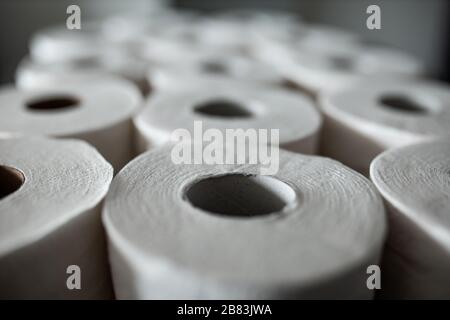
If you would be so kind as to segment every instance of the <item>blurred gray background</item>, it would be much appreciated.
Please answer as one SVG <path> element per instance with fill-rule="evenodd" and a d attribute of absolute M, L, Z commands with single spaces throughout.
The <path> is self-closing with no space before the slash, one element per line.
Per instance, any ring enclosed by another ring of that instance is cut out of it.
<path fill-rule="evenodd" d="M 346 28 L 365 36 L 369 40 L 377 41 L 400 48 L 421 59 L 425 63 L 429 76 L 449 82 L 450 1 L 445 0 L 343 0 L 175 0 L 166 3 L 181 9 L 199 9 L 206 13 L 224 9 L 235 8 L 274 9 L 298 13 L 308 22 L 320 22 Z M 129 11 L 144 11 L 155 5 L 155 0 L 0 0 L 0 83 L 12 82 L 14 78 L 14 71 L 20 59 L 27 53 L 30 36 L 37 30 L 45 26 L 65 23 L 67 5 L 78 4 L 82 11 L 82 21 L 98 18 Z M 366 8 L 371 4 L 378 4 L 381 8 L 382 30 L 367 30 L 366 25 Z"/>

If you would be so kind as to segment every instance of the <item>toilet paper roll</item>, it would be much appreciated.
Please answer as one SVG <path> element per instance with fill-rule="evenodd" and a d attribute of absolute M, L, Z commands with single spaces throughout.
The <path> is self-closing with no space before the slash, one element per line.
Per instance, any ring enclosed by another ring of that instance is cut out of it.
<path fill-rule="evenodd" d="M 215 54 L 216 57 L 230 56 L 228 55 L 232 54 L 228 51 L 218 50 L 217 48 L 201 47 L 196 42 L 182 41 L 178 41 L 170 37 L 157 36 L 147 37 L 138 54 L 141 58 L 149 62 L 153 65 L 174 66 L 190 63 L 195 63 L 203 58 L 203 57 Z"/>
<path fill-rule="evenodd" d="M 386 149 L 410 144 L 431 137 L 446 136 L 450 134 L 450 92 L 449 87 L 435 82 L 410 79 L 390 79 L 376 78 L 342 91 L 321 96 L 319 103 L 324 116 L 324 125 L 321 137 L 321 154 L 332 157 L 363 173 L 368 175 L 368 169 L 371 161 L 377 154 Z"/>
<path fill-rule="evenodd" d="M 111 42 L 125 46 L 138 47 L 142 45 L 147 38 L 158 37 L 171 38 L 174 40 L 186 40 L 185 35 L 195 35 L 197 21 L 201 19 L 197 13 L 186 10 L 181 11 L 172 10 L 168 8 L 156 10 L 152 10 L 148 13 L 143 7 L 141 10 L 134 12 L 128 12 L 106 18 L 103 22 L 101 28 L 101 35 Z"/>
<path fill-rule="evenodd" d="M 357 45 L 357 41 L 361 41 L 361 37 L 357 34 L 345 29 L 338 28 L 334 26 L 323 24 L 309 24 L 307 25 L 303 25 L 300 33 L 298 34 L 297 39 L 293 44 L 295 46 L 310 50 L 326 52 L 329 50 L 336 50 L 336 48 L 345 48 L 353 45 Z"/>
<path fill-rule="evenodd" d="M 450 155 L 450 144 L 448 138 L 399 148 L 384 152 L 375 159 L 371 165 L 370 172 L 371 178 L 386 201 L 389 209 L 389 233 L 387 245 L 384 254 L 382 268 L 382 283 L 381 298 L 414 299 L 450 299 L 450 216 L 450 167 L 449 163 Z"/>
<path fill-rule="evenodd" d="M 261 51 L 259 59 L 272 65 L 280 71 L 284 76 L 307 90 L 313 92 L 316 96 L 323 93 L 338 91 L 359 83 L 370 77 L 377 76 L 396 77 L 421 75 L 423 68 L 418 60 L 400 51 L 375 45 L 367 45 L 360 42 L 348 42 L 344 45 L 320 45 L 321 41 L 317 44 L 305 43 L 300 40 L 296 46 L 289 47 L 276 45 Z"/>
<path fill-rule="evenodd" d="M 70 30 L 65 26 L 52 26 L 39 31 L 33 36 L 30 42 L 30 54 L 33 60 L 44 63 L 48 63 L 61 62 L 75 60 L 83 61 L 87 63 L 98 58 L 102 54 L 110 49 L 109 45 L 105 39 L 100 35 L 100 24 L 93 22 L 83 22 L 81 30 Z"/>
<path fill-rule="evenodd" d="M 109 81 L 94 83 L 72 83 L 60 84 L 47 88 L 32 90 L 22 90 L 7 86 L 0 89 L 0 105 L 2 116 L 0 120 L 0 137 L 5 138 L 27 135 L 43 135 L 62 138 L 66 137 L 77 138 L 87 141 L 97 148 L 104 157 L 118 170 L 134 156 L 133 137 L 133 129 L 131 118 L 139 106 L 141 99 L 139 92 L 130 84 L 122 82 Z"/>
<path fill-rule="evenodd" d="M 246 52 L 251 44 L 249 42 L 250 30 L 246 28 L 240 23 L 224 19 L 217 19 L 212 18 L 206 19 L 202 22 L 202 27 L 198 29 L 199 35 L 199 39 L 203 46 L 227 52 L 239 53 Z"/>
<path fill-rule="evenodd" d="M 60 140 L 44 138 L 21 138 L 17 139 L 0 139 L 0 263 L 0 299 L 107 299 L 112 297 L 112 289 L 107 260 L 106 249 L 100 214 L 100 204 L 107 192 L 113 175 L 113 169 L 96 150 L 84 142 L 76 140 Z M 79 277 L 81 289 L 70 290 L 77 282 L 72 276 Z M 80 267 L 77 272 L 72 268 Z"/>
<path fill-rule="evenodd" d="M 50 87 L 57 85 L 60 83 L 73 82 L 85 82 L 120 81 L 120 78 L 112 75 L 99 68 L 92 65 L 88 66 L 83 65 L 79 65 L 75 62 L 67 63 L 41 63 L 33 62 L 28 58 L 24 58 L 19 64 L 16 71 L 15 80 L 16 87 L 26 90 Z"/>
<path fill-rule="evenodd" d="M 222 77 L 259 84 L 268 85 L 274 87 L 284 87 L 288 84 L 280 72 L 279 72 L 269 65 L 252 60 L 246 57 L 236 56 L 225 56 L 221 55 L 216 52 L 199 52 L 197 56 L 188 61 L 157 66 L 149 69 L 147 76 L 147 82 L 151 84 L 152 88 L 155 92 L 162 90 L 179 90 L 180 87 L 186 87 L 191 84 L 185 81 L 190 77 L 195 77 L 199 78 L 205 75 L 209 77 L 214 76 Z"/>
<path fill-rule="evenodd" d="M 255 29 L 255 49 L 253 53 L 257 58 L 261 55 L 270 61 L 276 62 L 277 56 L 270 56 L 271 52 L 270 50 L 279 46 L 292 50 L 298 54 L 298 51 L 313 50 L 322 54 L 328 50 L 335 50 L 338 48 L 344 48 L 354 44 L 361 40 L 359 36 L 351 32 L 332 26 L 317 24 L 301 24 L 297 23 L 283 30 L 278 27 L 274 26 L 274 30 L 263 30 L 263 33 Z M 265 56 L 266 50 L 269 50 Z"/>
<path fill-rule="evenodd" d="M 160 92 L 155 94 L 146 104 L 142 110 L 134 119 L 134 123 L 137 129 L 137 143 L 139 151 L 143 151 L 170 141 L 174 129 L 183 128 L 189 131 L 192 139 L 202 138 L 196 133 L 194 121 L 201 121 L 203 130 L 212 129 L 218 129 L 224 134 L 227 129 L 278 129 L 280 147 L 297 152 L 315 154 L 317 147 L 318 135 L 321 125 L 321 116 L 315 109 L 311 101 L 304 97 L 281 89 L 271 89 L 263 86 L 251 85 L 245 82 L 233 81 L 215 77 L 186 77 L 186 90 Z"/>
<path fill-rule="evenodd" d="M 366 288 L 366 268 L 378 261 L 385 228 L 383 204 L 375 189 L 368 180 L 334 160 L 280 151 L 280 170 L 273 176 L 259 176 L 259 165 L 176 165 L 171 160 L 171 146 L 164 146 L 141 155 L 125 167 L 114 180 L 104 205 L 103 220 L 107 232 L 114 287 L 118 299 L 262 299 L 305 298 L 370 298 L 374 292 Z"/>
<path fill-rule="evenodd" d="M 48 63 L 41 63 L 32 61 L 28 58 L 24 58 L 17 67 L 16 74 L 16 84 L 19 88 L 26 89 L 32 89 L 51 86 L 59 83 L 73 80 L 86 81 L 101 81 L 105 78 L 114 78 L 127 80 L 134 84 L 145 95 L 149 93 L 150 89 L 147 79 L 147 70 L 149 67 L 148 63 L 140 59 L 133 57 L 122 52 L 116 52 L 112 51 L 107 54 L 101 55 L 89 62 L 77 60 L 73 60 L 64 62 Z"/>

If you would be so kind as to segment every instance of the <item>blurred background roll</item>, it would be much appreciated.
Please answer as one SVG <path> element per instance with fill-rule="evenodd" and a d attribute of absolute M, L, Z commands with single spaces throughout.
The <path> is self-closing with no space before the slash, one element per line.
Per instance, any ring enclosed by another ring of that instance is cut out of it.
<path fill-rule="evenodd" d="M 297 39 L 294 45 L 285 46 L 278 46 L 274 44 L 267 45 L 268 48 L 262 48 L 259 55 L 263 61 L 270 64 L 286 78 L 316 96 L 322 93 L 344 89 L 352 85 L 358 84 L 365 79 L 382 75 L 391 77 L 408 76 L 412 77 L 421 74 L 423 68 L 419 61 L 407 54 L 394 49 L 356 41 L 352 42 L 346 41 L 339 42 L 320 38 L 316 35 L 311 37 L 306 44 Z"/>
<path fill-rule="evenodd" d="M 27 57 L 23 59 L 17 67 L 15 78 L 15 83 L 19 88 L 30 89 L 49 86 L 70 80 L 98 81 L 100 77 L 117 77 L 129 81 L 137 87 L 143 95 L 147 95 L 151 89 L 147 81 L 147 70 L 149 66 L 148 62 L 133 56 L 129 53 L 118 50 L 112 50 L 87 61 L 75 58 L 66 61 L 48 62 L 43 62 L 35 61 Z"/>
<path fill-rule="evenodd" d="M 113 81 L 115 77 L 96 67 L 90 66 L 86 68 L 82 67 L 78 68 L 76 63 L 64 63 L 60 64 L 32 62 L 29 58 L 24 58 L 20 63 L 17 68 L 15 79 L 15 84 L 19 89 L 28 90 L 50 87 L 63 83 L 76 81 L 83 82 L 96 82 L 108 80 Z M 118 76 L 116 79 L 120 79 Z"/>
<path fill-rule="evenodd" d="M 69 55 L 87 56 L 112 43 L 116 46 L 123 46 L 128 49 L 140 45 L 145 38 L 162 37 L 179 42 L 191 42 L 205 48 L 215 47 L 227 51 L 231 48 L 241 47 L 240 52 L 255 48 L 255 44 L 276 42 L 295 46 L 301 42 L 311 48 L 328 48 L 361 39 L 391 47 L 396 47 L 423 62 L 427 75 L 447 81 L 449 77 L 449 4 L 447 0 L 416 0 L 400 1 L 378 0 L 376 4 L 381 8 L 381 29 L 370 30 L 365 23 L 370 16 L 367 9 L 370 3 L 358 0 L 332 1 L 325 0 L 307 1 L 286 0 L 274 1 L 173 0 L 162 1 L 130 0 L 125 3 L 121 0 L 78 0 L 76 4 L 81 8 L 81 30 L 63 30 L 64 24 L 70 15 L 65 12 L 73 2 L 66 0 L 56 2 L 49 0 L 29 1 L 25 4 L 12 0 L 0 1 L 0 20 L 4 23 L 0 33 L 0 83 L 12 82 L 17 64 L 27 54 L 31 38 L 44 40 L 43 49 L 37 49 L 33 44 L 32 51 L 44 52 L 48 59 L 59 59 Z M 61 38 L 71 43 L 79 43 L 81 50 L 72 46 L 72 50 L 66 50 L 66 44 L 53 46 Z M 44 30 L 47 36 L 34 37 L 39 30 Z M 20 20 L 20 29 L 16 26 Z"/>
<path fill-rule="evenodd" d="M 339 92 L 323 95 L 320 99 L 319 104 L 324 117 L 324 124 L 321 137 L 321 154 L 334 158 L 353 168 L 367 175 L 371 160 L 379 153 L 384 150 L 417 142 L 428 138 L 446 136 L 450 135 L 450 88 L 446 85 L 426 80 L 374 78 L 370 81 L 364 82 Z"/>
<path fill-rule="evenodd" d="M 180 59 L 180 61 L 169 63 L 163 63 L 148 70 L 148 82 L 152 87 L 155 92 L 161 90 L 178 90 L 183 85 L 179 82 L 190 76 L 201 77 L 203 75 L 208 78 L 212 76 L 225 77 L 250 83 L 266 85 L 272 87 L 287 87 L 287 82 L 281 73 L 270 67 L 265 63 L 256 61 L 248 57 L 235 55 L 224 55 L 218 52 L 203 52 L 199 50 L 196 54 L 189 58 Z M 185 87 L 189 86 L 189 83 L 184 83 Z"/>
<path fill-rule="evenodd" d="M 5 299 L 107 299 L 113 296 L 103 231 L 100 219 L 100 204 L 107 192 L 113 175 L 113 169 L 96 150 L 84 142 L 75 140 L 62 140 L 38 138 L 20 138 L 18 139 L 0 139 L 0 298 Z M 73 272 L 67 273 L 67 268 L 73 264 L 80 268 L 81 290 L 69 290 L 66 281 Z"/>
<path fill-rule="evenodd" d="M 322 120 L 309 98 L 280 89 L 271 89 L 264 86 L 253 85 L 245 82 L 229 80 L 225 78 L 188 76 L 184 78 L 179 77 L 173 85 L 179 91 L 161 91 L 148 100 L 142 111 L 133 119 L 137 130 L 138 147 L 140 151 L 147 150 L 170 141 L 173 131 L 180 128 L 189 131 L 191 138 L 195 140 L 194 121 L 198 120 L 202 122 L 203 131 L 210 128 L 219 130 L 223 135 L 227 129 L 268 129 L 279 129 L 279 147 L 296 152 L 311 154 L 316 153 L 318 146 L 319 132 Z"/>
<path fill-rule="evenodd" d="M 380 197 L 369 180 L 334 160 L 280 151 L 280 170 L 272 176 L 260 175 L 261 164 L 215 165 L 173 164 L 171 157 L 171 145 L 152 150 L 134 159 L 115 178 L 105 203 L 103 221 L 107 231 L 114 287 L 118 299 L 294 299 L 299 298 L 370 299 L 374 292 L 366 287 L 367 274 L 366 270 L 369 265 L 378 263 L 385 230 L 384 208 Z"/>
<path fill-rule="evenodd" d="M 373 181 L 386 201 L 389 210 L 389 234 L 383 258 L 382 269 L 382 284 L 379 296 L 386 299 L 450 299 L 450 161 L 450 142 L 448 138 L 399 148 L 384 152 L 375 159 L 371 165 L 370 174 Z"/>
<path fill-rule="evenodd" d="M 1 88 L 0 93 L 0 111 L 2 115 L 0 119 L 0 137 L 6 138 L 26 135 L 30 136 L 41 135 L 56 137 L 68 137 L 82 139 L 92 144 L 113 166 L 116 172 L 134 156 L 133 135 L 133 130 L 131 118 L 140 105 L 141 99 L 139 92 L 131 84 L 115 79 L 95 82 L 68 82 L 47 87 L 28 90 L 23 90 L 8 86 Z"/>
<path fill-rule="evenodd" d="M 66 26 L 56 26 L 48 27 L 36 33 L 30 41 L 30 54 L 33 60 L 43 63 L 50 63 L 63 62 L 75 60 L 81 61 L 88 63 L 97 58 L 108 50 L 108 43 L 98 34 L 99 26 L 97 23 L 86 23 L 81 30 L 76 30 L 79 32 L 75 32 L 66 28 Z"/>

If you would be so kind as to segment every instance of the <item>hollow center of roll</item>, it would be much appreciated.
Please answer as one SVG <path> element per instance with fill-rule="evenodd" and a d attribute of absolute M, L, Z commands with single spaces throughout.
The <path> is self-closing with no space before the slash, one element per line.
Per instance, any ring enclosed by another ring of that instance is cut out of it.
<path fill-rule="evenodd" d="M 421 102 L 416 99 L 412 99 L 412 98 L 400 95 L 386 95 L 382 97 L 381 96 L 380 101 L 382 105 L 391 109 L 404 112 L 417 113 L 424 114 L 429 112 L 429 109 L 422 104 Z"/>
<path fill-rule="evenodd" d="M 36 98 L 26 103 L 26 107 L 30 110 L 35 111 L 49 111 L 64 110 L 69 109 L 75 107 L 79 105 L 79 100 L 71 96 L 67 95 L 59 95 L 57 96 L 48 96 Z"/>
<path fill-rule="evenodd" d="M 262 216 L 280 212 L 289 204 L 294 202 L 296 197 L 295 191 L 287 184 L 273 177 L 253 175 L 232 174 L 228 175 L 213 177 L 204 179 L 195 183 L 186 190 L 185 197 L 193 206 L 209 213 L 225 216 L 234 217 L 251 217 Z"/>
<path fill-rule="evenodd" d="M 208 73 L 219 74 L 225 74 L 228 72 L 228 68 L 222 62 L 218 61 L 206 61 L 201 64 L 201 66 L 202 70 Z"/>
<path fill-rule="evenodd" d="M 328 59 L 330 59 L 331 67 L 332 65 L 333 69 L 345 71 L 350 70 L 354 67 L 354 61 L 351 57 L 343 56 L 332 56 Z"/>
<path fill-rule="evenodd" d="M 223 99 L 216 100 L 212 100 L 198 105 L 194 108 L 194 111 L 200 114 L 216 117 L 229 118 L 247 118 L 252 116 L 252 112 L 242 105 L 234 102 Z"/>
<path fill-rule="evenodd" d="M 25 180 L 24 175 L 18 170 L 14 168 L 8 166 L 4 166 L 0 165 L 0 199 L 3 198 L 16 191 L 22 186 Z"/>

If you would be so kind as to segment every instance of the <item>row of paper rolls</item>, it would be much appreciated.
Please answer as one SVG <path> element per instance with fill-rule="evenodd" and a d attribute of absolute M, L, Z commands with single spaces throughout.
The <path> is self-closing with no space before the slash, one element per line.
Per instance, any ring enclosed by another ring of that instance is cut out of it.
<path fill-rule="evenodd" d="M 281 32 L 267 28 L 266 33 L 254 35 L 252 23 L 246 30 L 252 41 L 239 42 L 239 50 L 250 51 L 252 57 L 232 54 L 243 29 L 225 19 L 222 23 L 206 20 L 192 33 L 208 43 L 207 50 L 193 50 L 179 38 L 183 28 L 167 28 L 165 37 L 130 39 L 129 34 L 103 42 L 78 33 L 84 45 L 72 39 L 73 33 L 57 29 L 41 32 L 32 42 L 31 57 L 18 68 L 17 87 L 5 87 L 0 90 L 0 133 L 2 189 L 1 211 L 0 296 L 6 298 L 112 298 L 113 290 L 117 298 L 147 299 L 170 298 L 373 298 L 373 292 L 366 287 L 367 266 L 381 263 L 383 285 L 380 296 L 399 298 L 449 298 L 450 279 L 446 271 L 450 265 L 449 216 L 450 169 L 446 160 L 450 154 L 448 135 L 450 131 L 450 88 L 429 80 L 415 79 L 421 68 L 412 58 L 390 49 L 374 48 L 343 34 L 326 36 L 331 30 L 305 26 L 301 39 L 287 50 Z M 182 127 L 193 133 L 194 120 L 202 120 L 203 129 L 280 129 L 280 170 L 272 177 L 258 175 L 259 165 L 175 165 L 170 158 L 170 133 Z M 67 290 L 65 269 L 74 263 L 82 269 L 82 290 Z M 136 50 L 138 58 L 111 48 L 124 46 Z M 76 140 L 32 138 L 36 135 L 84 140 L 92 146 Z M 382 196 L 387 204 L 389 223 L 387 229 Z M 221 30 L 222 41 L 217 42 L 212 30 Z M 370 163 L 372 183 L 351 168 L 368 176 Z M 108 239 L 108 255 L 105 250 L 103 227 Z M 287 81 L 297 89 L 282 88 Z M 256 19 L 254 24 L 261 29 L 264 24 Z M 432 138 L 443 138 L 434 142 L 421 142 Z M 150 58 L 142 63 L 143 52 Z"/>

